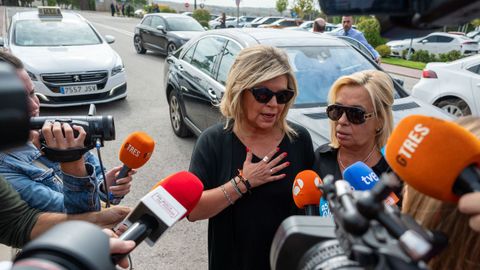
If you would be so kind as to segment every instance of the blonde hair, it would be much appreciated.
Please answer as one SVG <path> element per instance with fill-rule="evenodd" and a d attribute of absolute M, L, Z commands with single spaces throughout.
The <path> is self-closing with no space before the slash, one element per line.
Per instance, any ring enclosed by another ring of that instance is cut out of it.
<path fill-rule="evenodd" d="M 338 92 L 343 86 L 361 86 L 368 92 L 372 102 L 375 116 L 383 125 L 376 135 L 375 140 L 377 148 L 380 149 L 386 144 L 387 140 L 393 129 L 393 120 L 392 107 L 394 100 L 394 88 L 392 80 L 386 73 L 376 70 L 364 70 L 347 76 L 343 76 L 336 80 L 330 89 L 328 99 L 330 104 L 335 103 Z M 331 141 L 330 145 L 334 148 L 338 148 L 340 146 L 337 138 L 336 137 L 336 121 L 330 121 L 330 129 Z"/>
<path fill-rule="evenodd" d="M 286 104 L 279 118 L 278 126 L 290 139 L 297 134 L 287 123 L 286 118 L 289 109 L 293 104 L 298 92 L 297 87 L 297 83 L 292 69 L 288 61 L 288 57 L 284 51 L 274 47 L 263 45 L 256 45 L 242 50 L 236 58 L 228 74 L 224 95 L 220 104 L 220 111 L 227 121 L 224 129 L 232 127 L 233 123 L 241 124 L 244 115 L 242 103 L 242 93 L 246 90 L 251 88 L 261 83 L 275 78 L 279 76 L 286 75 L 288 82 L 288 88 L 294 91 L 294 97 Z"/>
<path fill-rule="evenodd" d="M 403 207 L 402 212 L 409 214 L 414 217 L 421 226 L 430 230 L 436 230 L 447 234 L 449 241 L 448 246 L 428 263 L 430 269 L 438 269 L 442 270 L 457 269 L 480 269 L 480 234 L 472 230 L 469 226 L 469 216 L 459 212 L 457 205 L 449 202 L 443 202 L 427 196 L 417 191 L 409 185 L 405 185 L 404 190 L 405 196 L 403 202 Z M 480 118 L 469 116 L 460 118 L 455 121 L 480 138 Z"/>

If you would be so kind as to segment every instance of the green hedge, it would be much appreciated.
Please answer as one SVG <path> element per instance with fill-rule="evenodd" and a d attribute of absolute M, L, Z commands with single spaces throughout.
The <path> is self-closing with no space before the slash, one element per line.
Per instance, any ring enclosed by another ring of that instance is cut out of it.
<path fill-rule="evenodd" d="M 387 57 L 391 54 L 391 50 L 389 46 L 385 45 L 380 45 L 375 48 L 375 49 L 380 55 L 383 58 Z"/>

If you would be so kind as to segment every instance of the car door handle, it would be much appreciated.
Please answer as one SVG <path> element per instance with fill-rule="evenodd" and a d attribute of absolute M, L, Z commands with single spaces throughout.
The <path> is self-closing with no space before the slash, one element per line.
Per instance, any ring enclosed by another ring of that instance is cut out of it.
<path fill-rule="evenodd" d="M 217 100 L 217 96 L 215 92 L 212 88 L 209 88 L 208 90 L 208 94 L 215 100 Z"/>
<path fill-rule="evenodd" d="M 185 92 L 188 92 L 189 91 L 186 87 L 182 86 L 181 85 L 181 90 Z"/>

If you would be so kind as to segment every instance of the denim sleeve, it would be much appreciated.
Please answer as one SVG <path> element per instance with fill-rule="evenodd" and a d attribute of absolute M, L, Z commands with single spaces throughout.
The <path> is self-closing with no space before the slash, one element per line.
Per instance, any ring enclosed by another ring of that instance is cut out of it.
<path fill-rule="evenodd" d="M 359 32 L 357 36 L 356 37 L 357 40 L 367 47 L 368 50 L 372 53 L 375 58 L 376 59 L 380 56 L 378 52 L 370 45 L 364 36 L 364 34 L 360 32 Z"/>
<path fill-rule="evenodd" d="M 95 184 L 97 188 L 97 191 L 99 196 L 102 201 L 106 201 L 106 196 L 105 192 L 101 189 L 104 180 L 99 160 L 97 157 L 90 152 L 87 152 L 85 156 L 85 162 L 90 164 L 94 166 L 95 172 Z"/>
<path fill-rule="evenodd" d="M 95 211 L 99 211 L 101 207 L 98 197 L 94 165 L 87 163 L 86 162 L 85 166 L 87 170 L 88 176 L 82 177 L 77 177 L 64 173 L 63 174 L 63 181 L 64 205 L 65 209 L 68 214 L 74 214 Z"/>
<path fill-rule="evenodd" d="M 49 212 L 64 212 L 64 194 L 60 192 L 56 191 L 45 185 L 41 183 L 34 181 L 25 175 L 11 171 L 9 172 L 2 172 L 2 176 L 9 182 L 20 195 L 23 200 L 27 202 L 30 207 Z"/>

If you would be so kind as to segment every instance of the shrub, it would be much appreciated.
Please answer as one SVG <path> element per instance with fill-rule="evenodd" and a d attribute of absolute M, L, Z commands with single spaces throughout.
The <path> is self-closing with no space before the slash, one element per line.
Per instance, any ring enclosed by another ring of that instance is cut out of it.
<path fill-rule="evenodd" d="M 383 39 L 380 35 L 380 25 L 377 19 L 375 18 L 367 18 L 369 19 L 364 19 L 359 23 L 357 25 L 358 30 L 360 30 L 364 35 L 369 44 L 374 48 L 380 45 L 386 44 L 385 43 L 385 39 Z"/>
<path fill-rule="evenodd" d="M 208 23 L 210 19 L 210 13 L 208 10 L 202 9 L 198 9 L 193 12 L 192 17 L 196 19 L 201 25 L 208 28 L 209 27 Z"/>
<path fill-rule="evenodd" d="M 380 56 L 384 58 L 384 57 L 388 57 L 391 53 L 390 47 L 386 45 L 380 45 L 375 48 L 375 49 L 380 55 Z"/>
<path fill-rule="evenodd" d="M 430 55 L 428 51 L 424 50 L 420 50 L 415 52 L 411 55 L 411 59 L 409 60 L 420 62 L 426 63 L 431 62 L 430 59 Z"/>
<path fill-rule="evenodd" d="M 463 57 L 461 54 L 461 52 L 456 50 L 453 50 L 447 53 L 448 61 L 453 61 L 459 59 Z"/>

